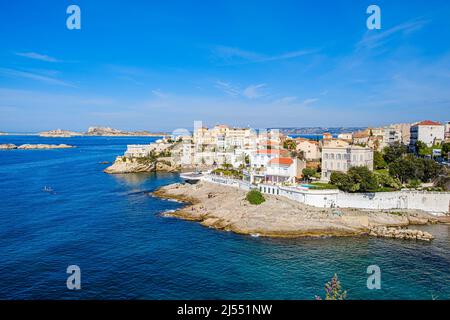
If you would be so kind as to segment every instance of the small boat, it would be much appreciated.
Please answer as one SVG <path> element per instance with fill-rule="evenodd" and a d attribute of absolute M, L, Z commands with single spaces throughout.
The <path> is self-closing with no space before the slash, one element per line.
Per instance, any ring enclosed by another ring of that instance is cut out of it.
<path fill-rule="evenodd" d="M 54 192 L 54 190 L 50 187 L 45 186 L 43 189 L 44 192 Z"/>

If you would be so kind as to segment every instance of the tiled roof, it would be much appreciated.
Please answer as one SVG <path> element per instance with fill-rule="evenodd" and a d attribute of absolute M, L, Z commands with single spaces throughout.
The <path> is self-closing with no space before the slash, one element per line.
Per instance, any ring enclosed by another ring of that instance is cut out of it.
<path fill-rule="evenodd" d="M 293 164 L 293 159 L 289 158 L 274 158 L 276 159 L 272 159 L 269 163 L 271 165 L 275 165 L 273 164 L 280 165 L 285 165 L 289 166 Z"/>
<path fill-rule="evenodd" d="M 421 126 L 437 126 L 441 125 L 441 123 L 429 120 L 424 120 L 426 121 L 422 121 L 416 124 L 416 125 Z"/>
<path fill-rule="evenodd" d="M 260 154 L 279 154 L 277 155 L 281 154 L 282 150 L 276 149 L 264 149 L 262 150 L 257 150 L 257 153 Z"/>

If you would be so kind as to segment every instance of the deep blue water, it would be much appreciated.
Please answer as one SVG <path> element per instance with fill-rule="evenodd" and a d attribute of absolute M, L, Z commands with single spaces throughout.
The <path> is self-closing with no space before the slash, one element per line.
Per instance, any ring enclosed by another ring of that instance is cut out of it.
<path fill-rule="evenodd" d="M 324 283 L 337 273 L 350 299 L 450 299 L 450 227 L 442 225 L 423 227 L 438 237 L 431 243 L 369 238 L 331 238 L 286 240 L 247 237 L 206 228 L 196 223 L 161 216 L 161 212 L 178 208 L 180 204 L 151 197 L 147 193 L 162 185 L 179 181 L 177 174 L 141 174 L 116 176 L 104 174 L 100 161 L 111 161 L 125 150 L 126 144 L 151 142 L 154 138 L 123 138 L 81 137 L 65 139 L 40 138 L 33 136 L 0 136 L 0 143 L 66 143 L 76 145 L 76 149 L 48 150 L 22 150 L 0 151 L 0 299 L 233 299 L 313 299 L 315 295 L 322 295 Z M 66 288 L 66 267 L 74 264 L 81 268 L 81 291 L 71 291 Z M 372 291 L 366 288 L 367 267 L 374 264 L 381 268 L 382 289 Z M 41 191 L 45 186 L 53 187 L 55 194 Z"/>

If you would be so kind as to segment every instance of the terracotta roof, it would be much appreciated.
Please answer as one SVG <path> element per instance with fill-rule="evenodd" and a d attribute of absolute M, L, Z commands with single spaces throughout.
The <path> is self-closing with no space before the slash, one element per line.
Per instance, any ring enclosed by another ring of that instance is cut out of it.
<path fill-rule="evenodd" d="M 281 154 L 282 150 L 276 149 L 264 149 L 262 150 L 257 150 L 257 153 L 260 154 Z"/>
<path fill-rule="evenodd" d="M 280 165 L 285 165 L 289 166 L 293 164 L 293 159 L 289 158 L 276 158 L 269 161 L 270 166 L 271 165 L 275 165 L 273 164 Z"/>
<path fill-rule="evenodd" d="M 299 143 L 305 142 L 307 143 L 319 145 L 318 141 L 306 139 L 303 139 L 301 138 L 297 140 L 295 140 Z M 302 139 L 303 140 L 299 140 L 301 139 Z"/>
<path fill-rule="evenodd" d="M 422 121 L 416 124 L 418 126 L 437 126 L 441 125 L 441 123 L 429 120 L 424 120 L 426 121 Z"/>

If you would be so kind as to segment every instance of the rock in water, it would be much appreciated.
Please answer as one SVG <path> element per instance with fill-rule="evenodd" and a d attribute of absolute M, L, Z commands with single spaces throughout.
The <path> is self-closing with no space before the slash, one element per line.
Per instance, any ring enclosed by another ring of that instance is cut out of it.
<path fill-rule="evenodd" d="M 70 145 L 64 144 L 55 145 L 49 144 L 26 144 L 19 146 L 18 149 L 32 150 L 33 149 L 59 149 L 71 148 L 75 147 Z"/>
<path fill-rule="evenodd" d="M 0 150 L 8 150 L 17 149 L 17 146 L 13 144 L 0 144 Z"/>

